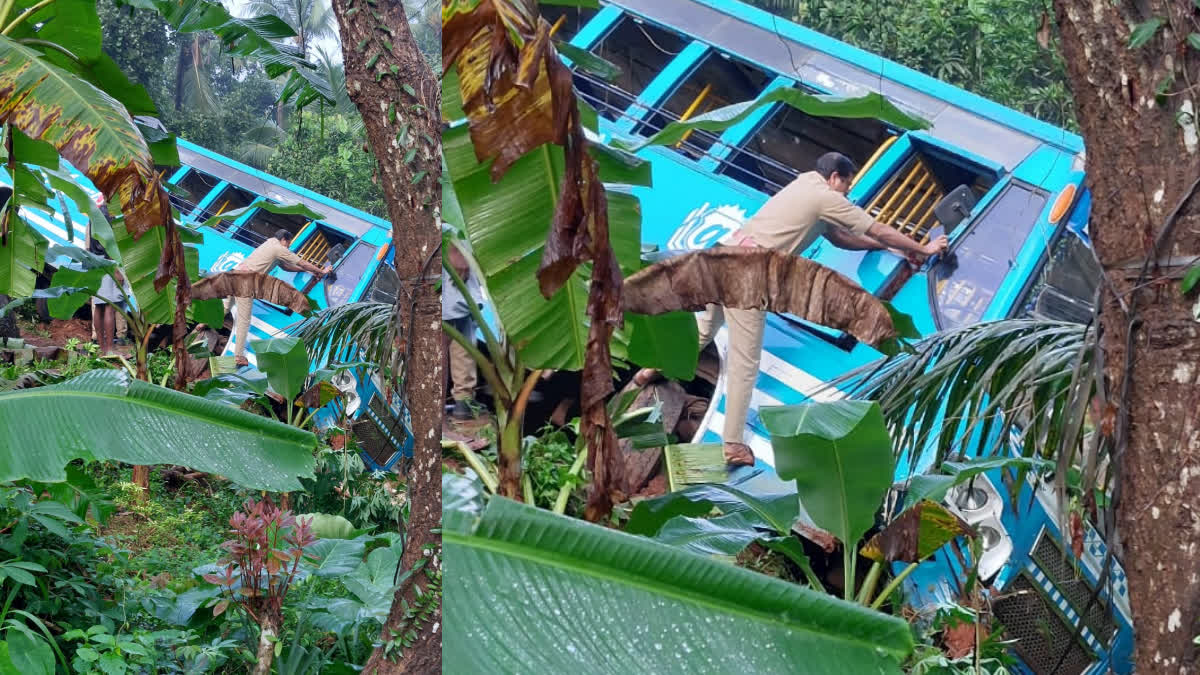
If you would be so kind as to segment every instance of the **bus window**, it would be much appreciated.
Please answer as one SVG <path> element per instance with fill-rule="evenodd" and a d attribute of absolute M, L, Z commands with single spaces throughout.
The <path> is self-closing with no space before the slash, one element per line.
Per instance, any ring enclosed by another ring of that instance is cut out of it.
<path fill-rule="evenodd" d="M 327 303 L 329 307 L 339 306 L 351 300 L 351 296 L 373 259 L 378 248 L 360 241 L 342 260 L 334 269 L 336 278 L 325 285 Z"/>
<path fill-rule="evenodd" d="M 915 141 L 917 151 L 908 157 L 866 204 L 865 210 L 878 221 L 921 243 L 927 243 L 932 230 L 938 223 L 933 211 L 937 203 L 950 191 L 961 185 L 970 186 L 977 200 L 982 199 L 995 183 L 996 176 L 992 171 L 930 145 Z"/>
<path fill-rule="evenodd" d="M 169 193 L 170 203 L 182 214 L 190 214 L 196 207 L 212 189 L 221 181 L 210 175 L 190 167 L 182 179 L 176 185 L 177 189 L 185 194 Z M 170 178 L 169 172 L 165 177 Z"/>
<path fill-rule="evenodd" d="M 785 104 L 778 104 L 760 129 L 742 146 L 734 150 L 730 162 L 721 168 L 721 172 L 764 193 L 773 195 L 794 179 L 799 173 L 812 170 L 821 155 L 831 151 L 841 152 L 849 157 L 860 166 L 867 161 L 889 134 L 889 127 L 880 121 L 869 119 L 841 119 L 813 117 Z"/>
<path fill-rule="evenodd" d="M 300 215 L 277 214 L 258 208 L 244 224 L 238 229 L 233 238 L 254 247 L 258 246 L 275 235 L 278 230 L 287 230 L 293 237 L 309 223 L 308 219 Z"/>
<path fill-rule="evenodd" d="M 257 197 L 251 192 L 230 184 L 196 217 L 198 221 L 203 222 L 215 216 L 246 207 L 253 203 Z M 214 226 L 218 231 L 225 232 L 233 225 L 232 220 L 222 219 Z M 191 176 L 192 171 L 188 171 Z"/>
<path fill-rule="evenodd" d="M 677 34 L 626 15 L 592 51 L 598 56 L 615 64 L 621 72 L 614 82 L 608 82 L 577 69 L 575 73 L 576 86 L 582 97 L 604 117 L 612 121 L 618 120 L 641 92 L 688 44 L 688 40 Z"/>
<path fill-rule="evenodd" d="M 1044 320 L 1086 323 L 1092 319 L 1096 289 L 1101 275 L 1101 270 L 1092 250 L 1074 233 L 1065 232 L 1058 237 L 1051 250 L 1048 258 L 1017 309 L 1017 315 Z"/>
<path fill-rule="evenodd" d="M 635 130 L 641 135 L 650 136 L 660 131 L 671 122 L 685 118 L 692 118 L 722 107 L 754 99 L 760 94 L 770 81 L 770 76 L 761 69 L 723 54 L 709 53 L 695 70 L 678 87 L 668 100 Z M 718 135 L 705 131 L 697 130 L 675 145 L 676 150 L 695 159 L 704 155 L 717 139 Z"/>
<path fill-rule="evenodd" d="M 365 301 L 394 304 L 398 296 L 399 282 L 398 275 L 390 265 L 382 264 L 377 267 L 376 274 L 363 297 Z"/>
<path fill-rule="evenodd" d="M 328 253 L 341 244 L 344 252 L 352 243 L 352 238 L 323 225 L 317 224 L 313 231 L 301 244 L 297 252 L 299 256 L 316 265 L 323 266 L 329 263 Z"/>
<path fill-rule="evenodd" d="M 1025 185 L 1014 183 L 1009 185 L 959 239 L 951 251 L 952 255 L 935 266 L 929 276 L 937 330 L 947 330 L 979 322 L 1000 285 L 1011 271 L 1016 258 L 1046 205 L 1048 198 L 1045 193 Z"/>
<path fill-rule="evenodd" d="M 589 8 L 547 5 L 543 5 L 540 9 L 542 16 L 550 23 L 552 27 L 557 26 L 553 34 L 554 39 L 564 41 L 570 41 L 579 31 L 585 25 L 597 14 L 598 10 Z"/>

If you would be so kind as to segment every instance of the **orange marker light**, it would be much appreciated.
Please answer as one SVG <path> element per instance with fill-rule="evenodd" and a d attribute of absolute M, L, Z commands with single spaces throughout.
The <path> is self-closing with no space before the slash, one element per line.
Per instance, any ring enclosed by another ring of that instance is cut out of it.
<path fill-rule="evenodd" d="M 1061 191 L 1055 200 L 1049 215 L 1049 224 L 1056 224 L 1061 220 L 1073 203 L 1076 192 L 1076 186 L 1073 184 L 1069 184 Z"/>

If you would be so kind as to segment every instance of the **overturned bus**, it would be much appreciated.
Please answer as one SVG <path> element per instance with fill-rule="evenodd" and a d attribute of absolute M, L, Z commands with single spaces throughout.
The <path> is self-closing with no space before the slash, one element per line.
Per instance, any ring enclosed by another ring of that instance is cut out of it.
<path fill-rule="evenodd" d="M 782 87 L 849 97 L 879 92 L 902 110 L 932 123 L 926 131 L 905 131 L 875 119 L 818 118 L 781 103 L 760 107 L 750 117 L 718 134 L 696 129 L 674 145 L 642 148 L 637 154 L 652 165 L 654 188 L 632 188 L 642 206 L 644 243 L 662 253 L 709 248 L 727 241 L 746 218 L 824 153 L 836 149 L 861 167 L 848 196 L 879 221 L 922 243 L 936 234 L 936 206 L 949 198 L 963 204 L 963 218 L 950 233 L 951 253 L 912 272 L 902 259 L 886 251 L 845 251 L 819 240 L 801 254 L 836 270 L 911 317 L 922 335 L 996 319 L 1027 316 L 1077 322 L 1090 317 L 1097 272 L 1086 232 L 1092 196 L 1084 185 L 1084 146 L 1078 136 L 760 10 L 732 0 L 601 0 L 599 9 L 542 8 L 557 36 L 620 67 L 620 74 L 608 81 L 575 68 L 575 89 L 599 114 L 602 139 L 636 144 L 668 125 L 732 103 L 754 100 Z M 1053 490 L 1042 479 L 1024 478 L 1015 501 L 1007 497 L 1017 475 L 995 469 L 947 498 L 946 505 L 985 534 L 978 569 L 1023 669 L 1035 673 L 1131 673 L 1133 631 L 1124 574 L 1117 560 L 1099 589 L 1106 549 L 1104 539 L 1085 521 L 1080 555 L 1067 544 Z M 759 408 L 844 396 L 827 384 L 883 355 L 845 334 L 777 313 L 767 318 L 761 364 L 744 436 L 758 463 L 732 472 L 729 482 L 747 489 L 779 490 L 769 436 L 757 413 Z M 919 609 L 953 601 L 955 586 L 970 572 L 970 551 L 952 542 L 923 564 L 906 582 L 906 600 Z M 723 374 L 693 443 L 720 443 L 725 405 Z M 897 486 L 932 467 L 933 447 L 913 465 L 901 463 L 894 478 Z M 724 328 L 714 342 L 721 353 L 728 347 Z"/>
<path fill-rule="evenodd" d="M 269 273 L 306 293 L 317 310 L 363 301 L 394 303 L 398 288 L 389 222 L 180 139 L 177 143 L 181 166 L 156 168 L 169 188 L 169 199 L 182 224 L 196 229 L 200 275 L 229 271 L 280 229 L 292 233 L 291 250 L 312 264 L 332 266 L 334 272 L 318 284 L 306 272 L 288 272 L 276 266 Z M 332 382 L 343 394 L 313 414 L 317 427 L 328 427 L 344 417 L 353 423 L 360 437 L 369 436 L 361 457 L 370 470 L 393 471 L 404 457 L 412 457 L 413 440 L 398 396 L 385 397 L 385 387 L 378 374 L 361 370 L 344 372 Z M 20 216 L 52 244 L 77 246 L 88 240 L 88 209 L 79 207 L 64 193 L 54 214 L 22 207 Z M 246 355 L 252 367 L 256 362 L 251 341 L 286 336 L 301 318 L 288 308 L 254 299 Z M 301 204 L 322 217 L 316 220 L 248 207 L 261 200 L 281 205 Z M 69 168 L 72 177 L 97 204 L 104 203 L 103 195 L 81 173 Z M 46 285 L 54 269 L 71 261 L 62 256 L 49 260 L 40 285 Z M 234 337 L 231 333 L 222 353 L 234 354 Z M 354 354 L 337 354 L 338 361 L 355 361 Z M 0 184 L 12 186 L 7 175 L 0 171 Z M 222 214 L 237 212 L 235 217 L 219 218 Z"/>

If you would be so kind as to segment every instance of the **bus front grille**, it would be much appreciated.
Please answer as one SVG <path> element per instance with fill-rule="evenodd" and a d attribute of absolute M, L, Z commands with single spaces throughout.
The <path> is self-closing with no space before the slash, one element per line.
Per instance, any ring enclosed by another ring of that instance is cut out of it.
<path fill-rule="evenodd" d="M 1094 662 L 1093 655 L 1075 635 L 1075 629 L 1067 623 L 1051 600 L 1029 577 L 1027 573 L 1022 572 L 1003 595 L 993 603 L 993 613 L 1005 630 L 1006 638 L 1016 641 L 1014 649 L 1028 668 L 1037 675 L 1080 675 Z"/>

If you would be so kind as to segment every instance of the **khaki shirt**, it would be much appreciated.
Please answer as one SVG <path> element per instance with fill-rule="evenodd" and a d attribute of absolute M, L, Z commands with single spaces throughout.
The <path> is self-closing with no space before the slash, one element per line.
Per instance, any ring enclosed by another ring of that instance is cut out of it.
<path fill-rule="evenodd" d="M 267 273 L 280 261 L 299 267 L 304 261 L 301 257 L 284 246 L 280 240 L 271 238 L 255 249 L 243 262 L 236 267 L 237 270 Z"/>
<path fill-rule="evenodd" d="M 826 223 L 833 223 L 859 235 L 864 235 L 875 221 L 866 211 L 850 202 L 845 196 L 833 190 L 819 173 L 812 171 L 801 174 L 765 203 L 755 215 L 743 226 L 741 234 L 748 236 L 759 246 L 796 254 L 808 248 L 826 229 Z"/>

